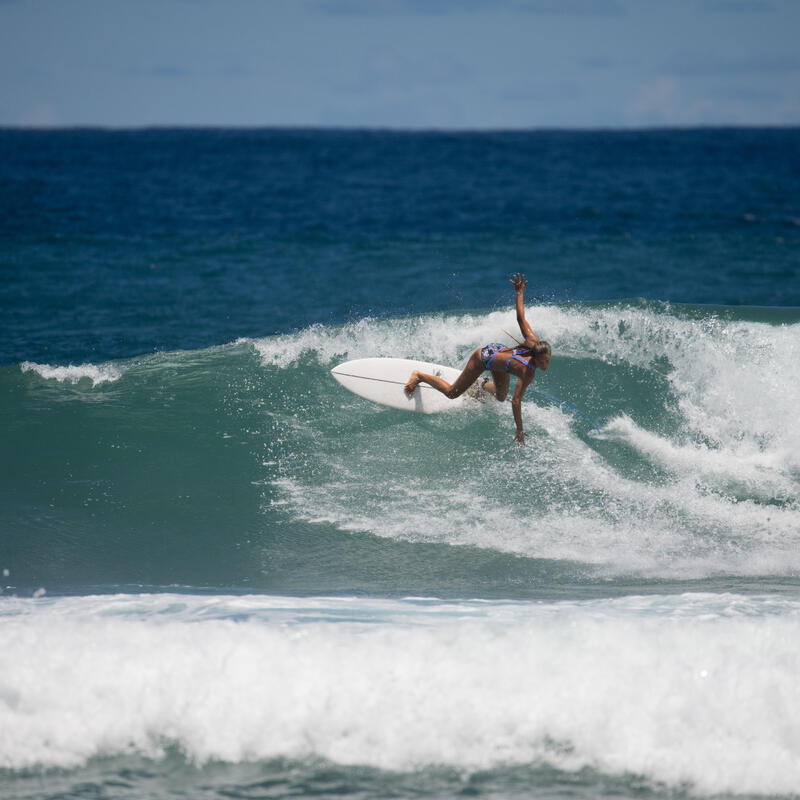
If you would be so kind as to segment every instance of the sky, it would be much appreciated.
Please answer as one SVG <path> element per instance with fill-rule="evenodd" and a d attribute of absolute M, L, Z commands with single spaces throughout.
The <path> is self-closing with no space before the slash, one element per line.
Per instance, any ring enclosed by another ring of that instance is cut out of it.
<path fill-rule="evenodd" d="M 800 0 L 0 0 L 0 125 L 29 127 L 88 126 L 119 127 L 172 126 L 330 126 L 426 129 L 617 128 L 661 126 L 800 124 Z"/>

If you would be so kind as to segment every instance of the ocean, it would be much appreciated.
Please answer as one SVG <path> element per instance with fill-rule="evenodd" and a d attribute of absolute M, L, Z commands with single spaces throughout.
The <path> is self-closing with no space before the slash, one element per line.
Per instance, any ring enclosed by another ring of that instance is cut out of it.
<path fill-rule="evenodd" d="M 349 130 L 5 130 L 0 133 L 0 791 L 2 799 L 85 798 L 727 798 L 800 797 L 800 129 L 465 132 Z M 478 346 L 517 334 L 510 276 L 525 272 L 527 319 L 554 350 L 550 370 L 538 373 L 522 404 L 528 444 L 517 446 L 510 404 L 472 402 L 430 417 L 376 406 L 342 389 L 329 374 L 340 361 L 371 356 L 414 358 L 460 367 Z"/>

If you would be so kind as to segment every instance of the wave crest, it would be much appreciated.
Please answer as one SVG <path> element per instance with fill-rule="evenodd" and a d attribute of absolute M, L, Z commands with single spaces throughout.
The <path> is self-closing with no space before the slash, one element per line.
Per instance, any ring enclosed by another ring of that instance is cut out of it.
<path fill-rule="evenodd" d="M 56 366 L 25 361 L 20 365 L 22 372 L 34 372 L 46 380 L 53 380 L 63 383 L 76 384 L 84 380 L 90 380 L 93 387 L 105 383 L 114 383 L 122 377 L 124 370 L 110 363 L 96 365 L 89 363 L 78 365 Z"/>

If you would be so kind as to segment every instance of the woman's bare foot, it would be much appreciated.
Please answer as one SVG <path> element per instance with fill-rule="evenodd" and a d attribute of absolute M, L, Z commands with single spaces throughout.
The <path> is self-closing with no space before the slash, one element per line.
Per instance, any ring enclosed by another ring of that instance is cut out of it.
<path fill-rule="evenodd" d="M 420 382 L 419 376 L 419 372 L 416 370 L 412 372 L 410 377 L 404 387 L 404 391 L 410 399 Z"/>

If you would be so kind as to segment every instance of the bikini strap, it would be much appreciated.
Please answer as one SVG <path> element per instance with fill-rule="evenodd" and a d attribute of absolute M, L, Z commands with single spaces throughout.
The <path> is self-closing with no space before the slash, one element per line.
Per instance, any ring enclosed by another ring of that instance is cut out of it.
<path fill-rule="evenodd" d="M 506 365 L 507 367 L 510 360 L 514 359 L 525 365 L 527 367 L 535 371 L 535 367 L 531 365 L 530 361 L 527 361 L 518 355 L 517 356 L 516 351 L 509 359 Z"/>

